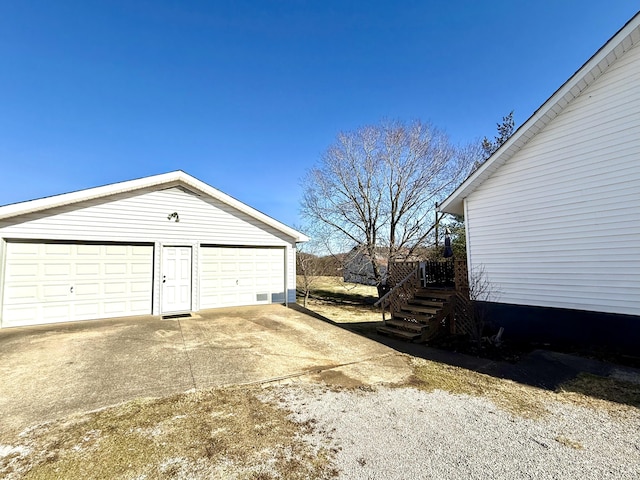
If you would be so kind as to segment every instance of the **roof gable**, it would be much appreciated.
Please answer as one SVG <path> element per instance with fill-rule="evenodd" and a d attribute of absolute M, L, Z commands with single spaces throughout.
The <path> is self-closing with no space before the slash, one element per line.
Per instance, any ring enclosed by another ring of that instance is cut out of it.
<path fill-rule="evenodd" d="M 600 77 L 614 63 L 628 51 L 640 42 L 640 11 L 602 47 L 533 114 L 499 149 L 476 170 L 438 207 L 441 211 L 459 215 L 463 215 L 463 201 L 497 170 L 511 158 L 570 104 L 577 97 Z"/>
<path fill-rule="evenodd" d="M 217 200 L 291 237 L 297 242 L 308 241 L 308 237 L 282 223 L 189 175 L 182 171 L 175 171 L 167 173 L 68 193 L 9 205 L 0 207 L 0 220 L 13 218 L 37 212 L 41 212 L 59 207 L 74 205 L 92 200 L 103 199 L 125 193 L 131 193 L 145 189 L 161 190 L 176 187 Z"/>

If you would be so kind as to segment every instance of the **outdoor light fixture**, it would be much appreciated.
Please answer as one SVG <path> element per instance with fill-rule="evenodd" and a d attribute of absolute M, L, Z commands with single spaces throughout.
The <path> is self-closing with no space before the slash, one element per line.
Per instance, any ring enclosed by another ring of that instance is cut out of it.
<path fill-rule="evenodd" d="M 174 220 L 175 220 L 176 223 L 179 222 L 179 214 L 176 212 L 172 212 L 174 213 L 169 214 L 167 218 L 168 218 L 169 221 Z"/>

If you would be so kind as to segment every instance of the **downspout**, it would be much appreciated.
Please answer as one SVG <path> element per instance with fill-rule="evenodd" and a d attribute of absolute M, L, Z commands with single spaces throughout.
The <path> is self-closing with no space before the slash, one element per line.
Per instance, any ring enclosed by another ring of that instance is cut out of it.
<path fill-rule="evenodd" d="M 285 307 L 288 307 L 288 294 L 289 290 L 288 288 L 289 284 L 288 271 L 289 258 L 289 254 L 288 250 L 292 247 L 288 246 L 286 248 L 285 246 L 284 273 L 284 279 Z M 294 249 L 295 247 L 295 242 L 294 244 Z"/>
<path fill-rule="evenodd" d="M 3 319 L 2 317 L 4 297 L 4 284 L 5 270 L 6 258 L 7 244 L 4 238 L 0 237 L 0 328 L 2 328 Z"/>

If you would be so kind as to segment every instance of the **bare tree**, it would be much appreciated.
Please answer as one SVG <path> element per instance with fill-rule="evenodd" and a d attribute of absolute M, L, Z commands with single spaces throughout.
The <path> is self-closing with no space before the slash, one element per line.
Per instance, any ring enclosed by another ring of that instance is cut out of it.
<path fill-rule="evenodd" d="M 469 310 L 471 313 L 469 333 L 472 340 L 479 349 L 481 345 L 487 325 L 487 318 L 488 314 L 486 306 L 484 302 L 497 301 L 501 293 L 498 286 L 491 282 L 485 269 L 484 265 L 480 264 L 473 267 L 471 271 L 469 285 Z"/>
<path fill-rule="evenodd" d="M 352 132 L 341 133 L 324 154 L 317 166 L 309 170 L 302 182 L 304 190 L 302 213 L 308 223 L 324 224 L 331 232 L 333 241 L 346 241 L 351 247 L 358 246 L 372 259 L 382 250 L 389 262 L 411 256 L 416 248 L 423 247 L 434 226 L 431 219 L 435 202 L 445 197 L 462 179 L 475 159 L 472 151 L 454 147 L 445 134 L 430 125 L 417 122 L 407 125 L 397 122 L 364 127 Z M 376 262 L 372 262 L 373 277 L 378 285 L 383 283 L 383 273 Z"/>
<path fill-rule="evenodd" d="M 303 305 L 306 309 L 309 296 L 311 291 L 321 274 L 319 271 L 322 265 L 318 256 L 301 251 L 299 246 L 296 256 L 296 269 L 298 278 L 297 283 L 297 287 L 302 290 L 303 296 Z"/>
<path fill-rule="evenodd" d="M 311 291 L 322 281 L 323 277 L 335 277 L 340 269 L 341 263 L 338 259 L 331 255 L 327 255 L 321 256 L 317 247 L 313 242 L 302 244 L 298 244 L 296 255 L 297 288 L 303 293 L 303 306 L 306 308 Z"/>

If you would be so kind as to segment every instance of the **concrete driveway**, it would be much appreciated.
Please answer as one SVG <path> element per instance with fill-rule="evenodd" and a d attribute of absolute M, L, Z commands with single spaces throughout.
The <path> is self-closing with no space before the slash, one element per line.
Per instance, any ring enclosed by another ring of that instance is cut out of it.
<path fill-rule="evenodd" d="M 295 310 L 278 305 L 207 310 L 194 317 L 168 320 L 150 316 L 0 330 L 0 434 L 73 413 L 87 411 L 141 397 L 157 397 L 190 390 L 218 386 L 290 380 L 316 381 L 323 380 L 348 386 L 402 381 L 411 374 L 406 357 L 387 347 Z"/>

